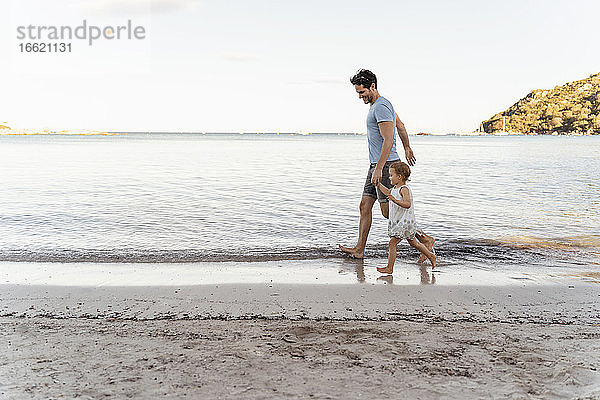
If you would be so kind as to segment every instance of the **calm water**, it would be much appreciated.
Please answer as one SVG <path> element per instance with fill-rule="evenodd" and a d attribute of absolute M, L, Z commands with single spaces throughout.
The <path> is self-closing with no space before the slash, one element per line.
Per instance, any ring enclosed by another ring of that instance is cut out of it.
<path fill-rule="evenodd" d="M 270 135 L 129 134 L 109 137 L 0 136 L 0 261 L 191 262 L 197 261 L 298 259 L 340 257 L 335 244 L 353 244 L 357 237 L 358 205 L 368 167 L 365 136 L 314 135 L 308 136 Z M 600 255 L 600 137 L 410 137 L 417 159 L 412 178 L 417 220 L 424 230 L 438 239 L 438 253 L 446 265 L 468 263 L 484 268 L 498 268 L 506 264 L 529 266 L 599 266 Z M 367 256 L 386 257 L 386 223 L 376 208 Z"/>

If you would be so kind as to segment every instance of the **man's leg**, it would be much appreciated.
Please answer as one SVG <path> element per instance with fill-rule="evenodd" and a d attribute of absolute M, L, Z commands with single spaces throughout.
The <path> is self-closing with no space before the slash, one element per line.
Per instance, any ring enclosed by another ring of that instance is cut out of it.
<path fill-rule="evenodd" d="M 359 235 L 357 245 L 351 248 L 338 245 L 341 251 L 355 258 L 364 258 L 364 252 L 368 236 L 372 222 L 372 208 L 376 200 L 374 197 L 363 195 L 359 206 L 360 210 Z"/>
<path fill-rule="evenodd" d="M 389 202 L 381 202 L 379 203 L 381 211 L 381 212 L 384 217 L 384 218 L 389 219 Z"/>

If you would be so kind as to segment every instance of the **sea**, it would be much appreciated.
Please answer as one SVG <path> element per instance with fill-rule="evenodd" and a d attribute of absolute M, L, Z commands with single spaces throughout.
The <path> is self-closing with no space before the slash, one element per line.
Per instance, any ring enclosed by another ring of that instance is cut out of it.
<path fill-rule="evenodd" d="M 358 208 L 369 164 L 366 137 L 352 134 L 237 134 L 163 133 L 119 133 L 108 135 L 0 135 L 0 272 L 3 265 L 54 263 L 77 269 L 77 265 L 106 264 L 105 269 L 124 263 L 140 266 L 168 264 L 171 269 L 183 264 L 192 269 L 219 263 L 241 269 L 245 263 L 283 263 L 331 265 L 335 270 L 347 259 L 336 246 L 356 244 L 359 216 Z M 410 136 L 410 140 L 417 159 L 410 178 L 418 226 L 435 239 L 440 272 L 474 270 L 493 272 L 518 271 L 522 280 L 531 272 L 570 274 L 592 282 L 600 282 L 600 136 L 448 136 Z M 368 268 L 384 265 L 387 256 L 387 223 L 376 204 L 366 252 Z M 412 269 L 418 253 L 403 242 L 398 252 L 398 263 Z"/>

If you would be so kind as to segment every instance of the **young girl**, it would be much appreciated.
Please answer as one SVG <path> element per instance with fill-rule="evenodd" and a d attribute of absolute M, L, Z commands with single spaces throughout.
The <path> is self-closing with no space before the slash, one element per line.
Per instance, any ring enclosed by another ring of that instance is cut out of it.
<path fill-rule="evenodd" d="M 387 195 L 390 201 L 389 208 L 388 233 L 390 237 L 388 260 L 388 264 L 386 268 L 376 268 L 379 272 L 387 274 L 392 274 L 396 256 L 396 248 L 399 242 L 403 239 L 407 239 L 410 245 L 418 250 L 432 262 L 432 270 L 436 265 L 436 255 L 431 252 L 422 244 L 415 239 L 415 235 L 418 230 L 414 213 L 412 193 L 410 189 L 406 184 L 411 172 L 409 167 L 406 163 L 398 161 L 390 165 L 389 169 L 390 181 L 394 186 L 390 189 L 379 183 L 379 187 L 382 192 Z"/>

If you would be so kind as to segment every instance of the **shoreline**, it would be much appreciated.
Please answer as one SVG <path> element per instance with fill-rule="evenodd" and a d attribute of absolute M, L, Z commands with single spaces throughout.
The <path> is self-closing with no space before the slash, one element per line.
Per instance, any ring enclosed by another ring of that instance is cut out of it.
<path fill-rule="evenodd" d="M 308 285 L 364 285 L 381 284 L 411 286 L 415 285 L 456 286 L 530 286 L 587 284 L 592 285 L 600 283 L 600 276 L 592 266 L 562 267 L 522 267 L 518 265 L 502 264 L 502 269 L 487 268 L 478 264 L 447 264 L 442 260 L 433 271 L 429 263 L 417 264 L 413 259 L 398 259 L 392 276 L 378 273 L 375 268 L 386 265 L 387 260 L 383 258 L 372 258 L 361 260 L 346 258 L 323 259 L 263 261 L 240 262 L 138 263 L 99 263 L 89 262 L 67 263 L 37 262 L 0 262 L 0 285 L 32 285 L 97 287 L 118 286 L 180 286 L 234 284 L 255 284 L 266 283 Z"/>

